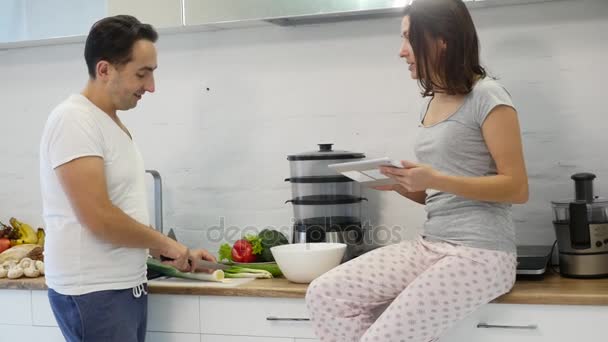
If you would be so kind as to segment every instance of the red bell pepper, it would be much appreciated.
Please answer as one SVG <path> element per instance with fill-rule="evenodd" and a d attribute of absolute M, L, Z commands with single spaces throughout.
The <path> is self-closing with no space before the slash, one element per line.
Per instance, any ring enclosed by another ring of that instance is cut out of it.
<path fill-rule="evenodd" d="M 233 261 L 238 262 L 244 263 L 255 262 L 257 256 L 253 252 L 253 248 L 251 243 L 245 239 L 242 239 L 235 242 L 231 251 L 231 254 Z"/>

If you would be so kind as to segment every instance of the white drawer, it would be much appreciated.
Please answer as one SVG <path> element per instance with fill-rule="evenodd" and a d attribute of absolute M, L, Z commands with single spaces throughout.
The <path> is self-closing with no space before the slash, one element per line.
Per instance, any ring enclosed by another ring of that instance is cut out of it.
<path fill-rule="evenodd" d="M 560 341 L 598 341 L 606 339 L 603 327 L 608 321 L 608 306 L 576 306 L 554 305 L 488 304 L 478 310 L 447 332 L 440 342 L 508 342 L 516 341 L 521 342 Z"/>
<path fill-rule="evenodd" d="M 0 324 L 30 325 L 32 324 L 31 301 L 31 290 L 16 290 L 2 289 L 0 292 L 0 301 L 1 305 L 0 314 Z"/>
<path fill-rule="evenodd" d="M 293 338 L 262 337 L 240 336 L 218 335 L 207 335 L 203 334 L 200 342 L 293 342 Z"/>
<path fill-rule="evenodd" d="M 195 334 L 173 333 L 151 332 L 147 332 L 146 337 L 146 342 L 200 342 L 201 340 L 200 334 Z"/>
<path fill-rule="evenodd" d="M 48 297 L 47 291 L 35 290 L 31 290 L 32 309 L 32 313 L 33 325 L 38 326 L 49 326 L 54 327 L 58 326 L 56 320 L 52 311 Z"/>
<path fill-rule="evenodd" d="M 199 300 L 197 296 L 187 295 L 166 295 L 152 294 L 148 296 L 148 313 L 147 330 L 157 332 L 167 332 L 190 333 L 200 334 Z"/>
<path fill-rule="evenodd" d="M 47 342 L 66 342 L 58 327 L 38 327 L 15 325 L 0 325 L 0 341 L 5 342 L 3 341 L 34 342 L 38 342 L 42 341 Z"/>
<path fill-rule="evenodd" d="M 206 334 L 284 337 L 315 338 L 310 321 L 298 321 L 282 320 L 291 318 L 308 319 L 308 315 L 304 299 L 276 298 L 248 297 L 237 297 L 203 296 L 200 300 L 201 324 L 201 333 Z M 266 317 L 274 317 L 281 320 L 269 321 Z"/>

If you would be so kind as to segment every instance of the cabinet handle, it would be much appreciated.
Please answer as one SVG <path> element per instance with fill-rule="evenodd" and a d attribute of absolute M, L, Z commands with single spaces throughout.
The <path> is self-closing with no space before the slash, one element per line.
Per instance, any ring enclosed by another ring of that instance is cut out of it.
<path fill-rule="evenodd" d="M 538 326 L 534 324 L 521 326 L 519 325 L 498 325 L 483 323 L 477 323 L 477 328 L 498 329 L 509 329 L 530 330 L 534 330 L 538 329 Z"/>
<path fill-rule="evenodd" d="M 292 318 L 278 317 L 270 316 L 266 318 L 266 320 L 271 321 L 310 321 L 310 318 Z"/>

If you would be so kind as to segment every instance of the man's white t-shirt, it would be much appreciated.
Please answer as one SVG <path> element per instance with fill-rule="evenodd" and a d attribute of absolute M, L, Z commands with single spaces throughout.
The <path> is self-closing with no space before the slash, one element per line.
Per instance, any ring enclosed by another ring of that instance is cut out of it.
<path fill-rule="evenodd" d="M 45 274 L 48 287 L 63 295 L 77 295 L 104 290 L 127 289 L 146 282 L 146 262 L 148 253 L 146 249 L 120 247 L 101 240 L 92 234 L 90 230 L 79 222 L 55 172 L 55 168 L 80 157 L 97 156 L 103 159 L 108 194 L 112 203 L 138 222 L 148 225 L 149 221 L 145 183 L 145 171 L 142 158 L 134 141 L 104 112 L 81 94 L 71 96 L 52 111 L 45 126 L 40 146 L 40 171 L 44 221 L 47 234 L 45 242 Z"/>

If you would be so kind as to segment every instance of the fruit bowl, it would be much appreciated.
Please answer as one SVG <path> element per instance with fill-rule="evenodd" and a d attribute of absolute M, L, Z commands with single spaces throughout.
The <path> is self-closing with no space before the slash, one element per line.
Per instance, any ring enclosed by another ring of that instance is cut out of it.
<path fill-rule="evenodd" d="M 298 243 L 272 247 L 271 251 L 280 269 L 288 280 L 295 283 L 309 283 L 316 278 L 333 268 L 339 265 L 346 251 L 346 244 L 340 243 Z"/>

